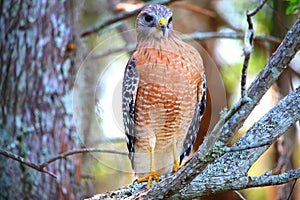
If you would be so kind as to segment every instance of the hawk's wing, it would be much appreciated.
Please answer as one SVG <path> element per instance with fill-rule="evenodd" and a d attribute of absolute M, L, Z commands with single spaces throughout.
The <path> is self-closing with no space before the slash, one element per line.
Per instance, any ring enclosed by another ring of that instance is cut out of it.
<path fill-rule="evenodd" d="M 180 164 L 184 158 L 184 157 L 189 155 L 191 151 L 197 136 L 198 131 L 200 127 L 200 122 L 204 112 L 206 104 L 206 84 L 205 77 L 204 75 L 203 80 L 201 85 L 200 87 L 202 88 L 198 88 L 198 97 L 200 101 L 198 102 L 197 102 L 193 117 L 187 133 L 183 143 L 183 151 L 181 155 L 180 156 Z"/>
<path fill-rule="evenodd" d="M 136 61 L 134 53 L 129 60 L 126 66 L 124 74 L 122 90 L 122 104 L 123 120 L 125 131 L 127 146 L 129 153 L 129 157 L 132 163 L 133 163 L 133 157 L 135 141 L 134 117 L 134 113 L 135 103 L 138 85 L 138 77 L 136 69 Z"/>

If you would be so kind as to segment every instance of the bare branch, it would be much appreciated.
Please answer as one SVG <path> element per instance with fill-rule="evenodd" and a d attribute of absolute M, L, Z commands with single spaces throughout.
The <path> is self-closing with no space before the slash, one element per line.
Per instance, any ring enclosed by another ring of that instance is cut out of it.
<path fill-rule="evenodd" d="M 24 160 L 26 159 L 13 153 L 2 149 L 0 149 L 0 154 L 1 154 L 5 156 L 21 163 L 29 167 L 41 172 L 48 174 L 53 177 L 56 178 L 57 178 L 55 174 L 49 171 L 44 169 L 39 165 L 37 165 L 31 162 Z"/>
<path fill-rule="evenodd" d="M 269 175 L 269 174 L 256 177 L 252 177 L 251 180 L 250 185 L 249 183 L 248 187 L 253 187 L 275 185 L 283 184 L 297 179 L 300 178 L 300 168 L 297 168 L 299 169 L 289 171 L 278 175 Z"/>
<path fill-rule="evenodd" d="M 50 175 L 55 178 L 56 178 L 56 175 L 53 173 L 45 169 L 44 168 L 48 166 L 51 163 L 59 159 L 65 159 L 69 156 L 77 154 L 88 153 L 94 152 L 109 153 L 123 155 L 128 155 L 128 153 L 122 151 L 109 149 L 97 148 L 86 148 L 84 149 L 78 149 L 65 152 L 55 156 L 45 161 L 38 165 L 31 162 L 27 161 L 22 157 L 5 150 L 1 149 L 0 150 L 0 154 L 17 161 L 21 163 L 38 171 L 49 174 Z"/>
<path fill-rule="evenodd" d="M 247 16 L 251 17 L 255 15 L 258 11 L 262 9 L 264 5 L 267 1 L 268 0 L 262 0 L 259 6 L 255 8 L 255 9 L 251 11 L 247 11 Z"/>
<path fill-rule="evenodd" d="M 59 159 L 64 159 L 69 156 L 77 154 L 88 153 L 94 152 L 109 153 L 123 155 L 128 155 L 128 153 L 123 151 L 109 149 L 97 148 L 83 148 L 85 149 L 81 149 L 71 150 L 55 156 L 47 160 L 40 164 L 41 167 L 44 167 L 55 161 Z"/>
<path fill-rule="evenodd" d="M 267 0 L 263 0 L 259 6 L 252 11 L 247 10 L 246 12 L 248 27 L 248 29 L 245 35 L 244 40 L 244 46 L 243 50 L 245 58 L 244 59 L 243 68 L 242 66 L 241 83 L 241 97 L 245 97 L 246 93 L 246 85 L 247 71 L 250 59 L 250 58 L 253 48 L 254 29 L 252 19 L 251 17 L 253 16 L 263 7 Z"/>
<path fill-rule="evenodd" d="M 260 187 L 274 185 L 278 185 L 282 184 L 298 179 L 300 176 L 300 168 L 297 168 L 299 169 L 289 171 L 278 175 L 272 175 L 272 172 L 269 172 L 263 175 L 255 177 L 251 177 L 246 175 L 239 177 L 231 177 L 231 180 L 220 180 L 223 181 L 229 181 L 224 185 L 224 182 L 218 184 L 219 188 L 218 189 L 220 190 L 216 191 L 215 188 L 211 188 L 209 187 L 215 184 L 208 184 L 204 187 L 204 185 L 196 185 L 193 181 L 194 185 L 190 188 L 194 189 L 186 193 L 185 189 L 178 194 L 172 197 L 172 199 L 190 199 L 195 198 L 199 196 L 203 196 L 216 193 L 217 192 L 222 192 L 230 190 L 237 190 L 254 187 Z M 217 184 L 216 182 L 219 181 L 218 177 L 210 177 L 213 182 Z M 222 188 L 222 185 L 226 187 Z M 205 188 L 205 192 L 204 190 L 203 192 L 203 188 Z M 210 179 L 206 179 L 204 180 L 208 180 Z M 199 190 L 196 189 L 198 188 Z"/>

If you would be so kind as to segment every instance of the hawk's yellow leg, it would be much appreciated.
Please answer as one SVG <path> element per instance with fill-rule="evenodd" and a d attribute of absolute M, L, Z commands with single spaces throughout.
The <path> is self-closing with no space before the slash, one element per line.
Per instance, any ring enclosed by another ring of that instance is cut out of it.
<path fill-rule="evenodd" d="M 146 188 L 148 189 L 152 186 L 151 185 L 153 179 L 157 181 L 157 182 L 160 181 L 159 175 L 158 174 L 155 170 L 154 163 L 154 149 L 155 148 L 151 147 L 150 160 L 150 171 L 148 175 L 146 177 L 138 178 L 137 181 L 139 183 L 147 181 L 148 183 Z"/>
<path fill-rule="evenodd" d="M 179 170 L 180 166 L 178 160 L 178 154 L 176 146 L 176 142 L 174 141 L 172 146 L 173 150 L 173 154 L 174 162 L 172 172 L 175 172 Z"/>

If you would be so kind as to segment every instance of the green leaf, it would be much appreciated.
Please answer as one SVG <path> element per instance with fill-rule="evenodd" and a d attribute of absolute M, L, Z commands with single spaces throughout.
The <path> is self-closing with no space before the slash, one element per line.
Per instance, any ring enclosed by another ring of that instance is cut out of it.
<path fill-rule="evenodd" d="M 290 0 L 289 6 L 288 7 L 286 11 L 286 14 L 298 14 L 300 11 L 300 0 Z"/>

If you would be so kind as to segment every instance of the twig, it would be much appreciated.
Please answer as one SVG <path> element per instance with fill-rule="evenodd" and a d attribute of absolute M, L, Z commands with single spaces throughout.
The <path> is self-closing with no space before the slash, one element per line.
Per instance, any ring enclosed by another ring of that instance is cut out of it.
<path fill-rule="evenodd" d="M 44 167 L 55 161 L 59 159 L 64 159 L 69 156 L 77 154 L 88 153 L 94 152 L 109 153 L 123 155 L 128 155 L 128 153 L 123 151 L 109 149 L 97 148 L 87 148 L 83 149 L 79 149 L 73 150 L 66 152 L 63 153 L 55 156 L 47 160 L 40 164 L 41 167 Z"/>
<path fill-rule="evenodd" d="M 157 3 L 158 4 L 167 4 L 178 0 L 157 0 L 155 1 L 151 1 L 145 4 L 145 5 L 134 10 L 120 13 L 110 18 L 104 20 L 99 23 L 99 24 L 89 27 L 81 32 L 81 37 L 85 37 L 97 32 L 102 29 L 117 22 L 124 20 L 136 14 L 142 10 L 144 6 L 151 4 Z"/>
<path fill-rule="evenodd" d="M 94 152 L 109 153 L 123 155 L 128 155 L 128 153 L 126 152 L 116 150 L 99 148 L 86 148 L 84 149 L 78 149 L 69 151 L 55 156 L 45 161 L 38 165 L 31 162 L 24 160 L 26 159 L 13 153 L 2 149 L 0 149 L 0 154 L 17 161 L 21 163 L 38 171 L 46 173 L 50 175 L 55 178 L 57 178 L 55 174 L 45 169 L 43 169 L 51 163 L 59 159 L 64 159 L 69 156 L 77 154 L 87 153 Z"/>
<path fill-rule="evenodd" d="M 13 153 L 5 150 L 0 149 L 0 154 L 1 154 L 7 157 L 17 161 L 29 167 L 41 172 L 46 173 L 55 178 L 57 178 L 57 176 L 53 173 L 49 171 L 44 169 L 39 165 L 37 165 L 31 162 L 24 160 L 26 159 Z"/>
<path fill-rule="evenodd" d="M 242 69 L 241 80 L 241 97 L 245 97 L 247 72 L 248 67 L 251 53 L 252 53 L 253 48 L 253 44 L 254 32 L 253 23 L 251 17 L 253 16 L 263 7 L 267 0 L 262 0 L 264 1 L 261 1 L 260 5 L 252 11 L 247 10 L 246 12 L 248 27 L 248 29 L 245 35 L 244 40 L 244 50 L 243 48 L 244 56 L 245 56 L 243 65 Z"/>
<path fill-rule="evenodd" d="M 262 9 L 264 5 L 267 1 L 268 0 L 262 0 L 259 6 L 255 8 L 255 9 L 251 11 L 247 11 L 247 16 L 251 17 L 255 15 L 258 11 Z"/>

